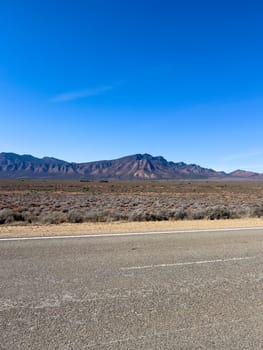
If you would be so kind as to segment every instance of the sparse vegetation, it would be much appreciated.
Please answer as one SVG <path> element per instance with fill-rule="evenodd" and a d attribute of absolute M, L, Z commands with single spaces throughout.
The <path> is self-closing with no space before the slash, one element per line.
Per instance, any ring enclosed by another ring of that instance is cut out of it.
<path fill-rule="evenodd" d="M 10 225 L 37 223 L 45 224 L 49 223 L 56 224 L 67 222 L 73 223 L 90 222 L 137 221 L 188 220 L 206 219 L 214 220 L 249 217 L 263 217 L 263 182 L 239 182 L 181 181 L 89 181 L 88 187 L 86 181 L 16 180 L 0 180 L 0 225 Z"/>

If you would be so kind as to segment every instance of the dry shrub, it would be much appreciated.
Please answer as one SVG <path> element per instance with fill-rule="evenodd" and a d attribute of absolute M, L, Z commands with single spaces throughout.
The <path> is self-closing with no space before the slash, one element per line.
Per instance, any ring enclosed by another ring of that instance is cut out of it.
<path fill-rule="evenodd" d="M 30 215 L 29 215 L 26 213 L 22 213 L 17 211 L 13 211 L 9 209 L 3 209 L 1 210 L 0 211 L 0 224 L 8 224 L 16 222 L 24 222 L 31 223 L 31 220 Z"/>
<path fill-rule="evenodd" d="M 149 181 L 114 181 L 103 182 L 96 181 L 71 181 L 29 181 L 0 181 L 0 224 L 31 223 L 51 223 L 55 224 L 65 222 L 77 223 L 82 222 L 131 221 L 149 221 L 199 219 L 206 219 L 215 220 L 246 217 L 263 217 L 263 183 L 256 182 L 252 183 L 236 182 L 227 183 L 217 182 Z"/>

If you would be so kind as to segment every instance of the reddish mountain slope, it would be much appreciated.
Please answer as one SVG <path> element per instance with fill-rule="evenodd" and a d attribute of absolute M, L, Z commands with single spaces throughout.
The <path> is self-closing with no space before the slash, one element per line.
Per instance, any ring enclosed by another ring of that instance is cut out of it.
<path fill-rule="evenodd" d="M 260 174 L 249 172 L 239 170 L 229 174 L 222 172 L 218 172 L 212 169 L 207 169 L 195 164 L 187 164 L 182 162 L 176 163 L 168 161 L 161 156 L 155 157 L 148 154 L 137 154 L 113 160 L 98 161 L 85 163 L 71 163 L 58 159 L 47 157 L 41 159 L 28 155 L 20 155 L 12 153 L 0 153 L 0 178 L 60 178 L 93 179 L 213 179 L 236 178 L 263 178 Z"/>

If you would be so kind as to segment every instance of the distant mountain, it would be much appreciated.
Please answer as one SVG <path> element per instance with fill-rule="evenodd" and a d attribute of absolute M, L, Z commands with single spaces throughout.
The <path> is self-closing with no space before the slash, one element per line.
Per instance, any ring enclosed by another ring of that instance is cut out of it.
<path fill-rule="evenodd" d="M 249 171 L 241 170 L 239 169 L 234 171 L 229 174 L 231 177 L 244 178 L 246 179 L 251 178 L 251 179 L 254 178 L 262 177 L 263 179 L 263 174 L 261 174 Z"/>
<path fill-rule="evenodd" d="M 227 178 L 240 179 L 263 179 L 263 175 L 261 174 L 239 170 L 228 174 L 224 172 L 218 172 L 212 169 L 207 169 L 195 164 L 188 164 L 181 162 L 176 163 L 167 160 L 160 156 L 154 157 L 148 154 L 137 154 L 113 160 L 107 160 L 83 163 L 72 163 L 61 160 L 55 158 L 45 157 L 41 159 L 28 155 L 20 155 L 13 153 L 0 153 L 0 178 L 58 178 L 81 179 L 223 179 Z"/>
<path fill-rule="evenodd" d="M 218 173 L 211 169 L 206 169 L 194 164 L 188 165 L 182 162 L 179 163 L 169 162 L 161 156 L 155 157 L 148 154 L 138 154 L 134 155 L 128 156 L 119 159 L 108 161 L 100 161 L 89 163 L 78 164 L 77 169 L 78 173 L 82 173 L 85 177 L 94 178 L 108 178 L 131 179 L 170 179 L 193 178 L 198 178 L 221 177 L 223 173 Z"/>

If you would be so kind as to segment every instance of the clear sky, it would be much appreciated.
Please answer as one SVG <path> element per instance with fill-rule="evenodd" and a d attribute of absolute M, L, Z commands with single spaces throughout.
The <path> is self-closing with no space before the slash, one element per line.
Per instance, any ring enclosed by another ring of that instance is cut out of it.
<path fill-rule="evenodd" d="M 75 162 L 115 158 L 136 153 L 147 153 L 164 156 L 168 160 L 195 163 L 218 170 L 230 171 L 239 168 L 263 172 L 263 1 L 223 0 L 73 0 L 1 0 L 0 8 L 0 151 L 31 154 L 40 157 L 48 155 Z"/>

